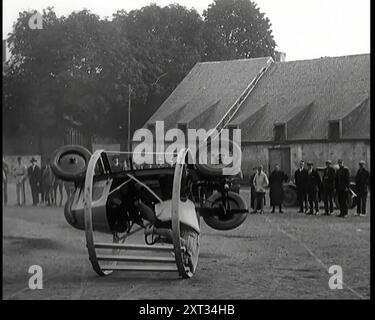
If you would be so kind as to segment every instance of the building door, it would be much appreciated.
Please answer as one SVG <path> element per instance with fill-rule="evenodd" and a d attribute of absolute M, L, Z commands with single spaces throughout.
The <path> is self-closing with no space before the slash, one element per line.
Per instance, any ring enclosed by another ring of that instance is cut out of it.
<path fill-rule="evenodd" d="M 274 169 L 275 164 L 279 164 L 282 171 L 284 171 L 290 178 L 291 176 L 291 159 L 290 150 L 289 146 L 284 148 L 270 148 L 269 151 L 269 167 L 268 169 L 270 174 Z"/>

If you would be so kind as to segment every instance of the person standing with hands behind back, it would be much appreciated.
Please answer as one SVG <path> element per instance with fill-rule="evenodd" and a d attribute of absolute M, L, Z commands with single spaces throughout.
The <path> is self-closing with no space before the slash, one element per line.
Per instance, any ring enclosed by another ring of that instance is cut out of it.
<path fill-rule="evenodd" d="M 319 175 L 313 166 L 314 166 L 312 162 L 311 161 L 307 163 L 308 168 L 307 173 L 307 190 L 309 206 L 309 210 L 308 214 L 312 215 L 313 214 L 318 215 L 319 213 L 318 198 L 319 187 L 321 183 L 321 180 Z M 315 208 L 315 213 L 314 211 Z"/>
<path fill-rule="evenodd" d="M 337 216 L 344 218 L 348 213 L 348 205 L 347 200 L 348 202 L 349 182 L 349 172 L 348 168 L 344 167 L 343 159 L 339 159 L 338 162 L 339 168 L 336 173 L 335 182 L 335 188 L 337 193 L 339 205 L 340 207 L 340 214 Z"/>
<path fill-rule="evenodd" d="M 304 166 L 304 160 L 300 160 L 299 168 L 295 171 L 294 179 L 297 191 L 297 197 L 300 208 L 298 212 L 303 213 L 308 211 L 308 205 L 306 188 L 307 176 L 307 171 Z"/>
<path fill-rule="evenodd" d="M 37 164 L 37 160 L 33 157 L 31 160 L 31 165 L 28 169 L 28 173 L 29 181 L 31 189 L 33 204 L 33 206 L 37 206 L 39 202 L 39 190 L 41 182 L 41 171 L 38 165 Z"/>
<path fill-rule="evenodd" d="M 260 213 L 262 214 L 264 213 L 263 206 L 264 208 L 265 189 L 268 185 L 269 183 L 268 178 L 264 171 L 263 172 L 263 167 L 261 164 L 259 167 L 258 165 L 257 173 L 255 174 L 253 182 L 255 190 L 256 195 L 254 205 L 254 209 L 253 213 L 257 213 L 258 205 L 260 208 Z"/>
<path fill-rule="evenodd" d="M 282 171 L 280 169 L 280 165 L 276 164 L 275 167 L 274 171 L 270 174 L 269 180 L 270 190 L 270 200 L 272 208 L 272 213 L 276 212 L 275 211 L 275 206 L 279 206 L 279 213 L 283 213 L 282 206 L 282 204 L 284 200 L 284 195 L 283 182 L 285 182 L 288 180 L 288 176 Z"/>
<path fill-rule="evenodd" d="M 333 199 L 334 195 L 335 179 L 335 170 L 331 165 L 331 161 L 327 159 L 326 163 L 326 167 L 323 172 L 322 181 L 322 192 L 324 204 L 325 211 L 325 215 L 329 215 L 333 213 Z"/>

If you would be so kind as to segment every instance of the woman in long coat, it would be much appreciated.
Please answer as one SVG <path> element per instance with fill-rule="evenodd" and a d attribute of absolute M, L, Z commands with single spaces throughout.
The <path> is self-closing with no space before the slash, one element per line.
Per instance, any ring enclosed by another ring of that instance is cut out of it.
<path fill-rule="evenodd" d="M 279 205 L 279 213 L 283 213 L 282 209 L 282 205 L 284 198 L 283 182 L 285 182 L 288 180 L 288 176 L 282 171 L 281 172 L 280 167 L 279 165 L 275 165 L 275 169 L 274 170 L 271 174 L 269 178 L 270 194 L 270 201 L 272 208 L 272 213 L 276 212 L 275 211 L 275 207 Z"/>

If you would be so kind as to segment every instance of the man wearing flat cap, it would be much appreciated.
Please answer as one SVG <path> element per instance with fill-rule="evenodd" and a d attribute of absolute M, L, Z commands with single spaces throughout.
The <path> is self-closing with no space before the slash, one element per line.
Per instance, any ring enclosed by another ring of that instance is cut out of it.
<path fill-rule="evenodd" d="M 33 205 L 34 206 L 38 205 L 39 201 L 39 190 L 41 182 L 41 172 L 40 168 L 37 164 L 37 161 L 33 156 L 31 160 L 31 165 L 28 169 L 28 176 L 31 189 L 31 190 Z"/>
<path fill-rule="evenodd" d="M 339 213 L 338 217 L 342 217 L 344 218 L 348 213 L 349 179 L 349 169 L 345 167 L 342 159 L 339 159 L 338 162 L 339 168 L 336 173 L 335 180 L 335 188 L 337 193 L 340 210 L 340 215 Z"/>
<path fill-rule="evenodd" d="M 333 213 L 333 199 L 334 195 L 335 179 L 335 172 L 334 168 L 331 167 L 332 163 L 329 159 L 326 162 L 326 167 L 323 172 L 322 181 L 322 197 L 324 202 L 325 214 L 325 215 L 329 215 Z"/>
<path fill-rule="evenodd" d="M 314 214 L 319 215 L 318 196 L 319 189 L 321 182 L 321 180 L 319 175 L 315 169 L 314 170 L 313 164 L 310 160 L 307 164 L 308 168 L 307 173 L 307 191 L 309 206 L 309 210 L 308 214 Z"/>
<path fill-rule="evenodd" d="M 357 214 L 361 216 L 366 216 L 366 204 L 368 189 L 370 181 L 370 176 L 369 171 L 366 169 L 365 164 L 366 166 L 365 161 L 361 160 L 359 163 L 359 169 L 357 172 L 355 179 L 356 184 L 357 202 Z"/>

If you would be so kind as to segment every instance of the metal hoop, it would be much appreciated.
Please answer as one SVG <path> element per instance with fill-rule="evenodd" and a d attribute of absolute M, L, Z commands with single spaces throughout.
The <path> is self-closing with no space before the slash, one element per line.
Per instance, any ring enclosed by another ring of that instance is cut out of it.
<path fill-rule="evenodd" d="M 113 233 L 112 243 L 94 243 L 92 204 L 92 197 L 95 168 L 97 163 L 101 158 L 104 150 L 97 150 L 91 157 L 88 164 L 86 173 L 84 189 L 84 211 L 85 229 L 86 243 L 89 255 L 89 259 L 95 272 L 101 276 L 106 276 L 111 274 L 114 270 L 135 271 L 163 271 L 174 272 L 178 271 L 175 265 L 170 264 L 175 262 L 175 258 L 167 257 L 123 256 L 119 255 L 120 250 L 134 250 L 172 252 L 172 246 L 147 246 L 130 244 L 126 245 L 122 243 L 131 234 L 140 231 L 141 229 L 135 230 L 122 239 L 118 238 Z M 138 261 L 147 263 L 151 262 L 160 263 L 163 265 L 155 266 L 117 266 L 118 261 Z M 97 255 L 96 248 L 107 249 L 112 249 L 112 255 Z M 113 261 L 108 265 L 101 267 L 98 260 L 105 261 Z M 165 264 L 169 262 L 169 266 Z"/>
<path fill-rule="evenodd" d="M 92 197 L 93 183 L 95 168 L 97 162 L 101 157 L 101 153 L 105 150 L 97 150 L 91 157 L 89 161 L 86 173 L 84 188 L 84 213 L 85 229 L 86 243 L 89 255 L 89 259 L 95 272 L 101 276 L 105 276 L 111 274 L 113 270 L 107 270 L 103 271 L 100 266 L 97 257 L 95 248 L 93 231 L 92 210 Z"/>
<path fill-rule="evenodd" d="M 193 276 L 193 274 L 188 267 L 184 266 L 184 259 L 182 253 L 182 249 L 181 236 L 179 212 L 180 208 L 180 198 L 181 186 L 183 171 L 184 167 L 186 163 L 186 156 L 190 154 L 190 149 L 186 148 L 188 149 L 183 149 L 179 152 L 177 160 L 174 174 L 172 196 L 171 208 L 172 222 L 172 237 L 174 249 L 175 258 L 178 271 L 180 275 L 185 278 L 189 278 Z"/>

